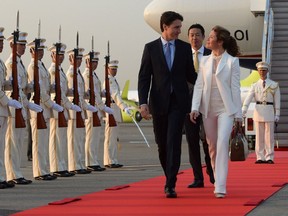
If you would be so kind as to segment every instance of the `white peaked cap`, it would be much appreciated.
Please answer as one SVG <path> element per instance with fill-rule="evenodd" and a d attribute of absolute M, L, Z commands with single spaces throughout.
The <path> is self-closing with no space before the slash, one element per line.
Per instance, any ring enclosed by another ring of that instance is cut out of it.
<path fill-rule="evenodd" d="M 83 52 L 86 50 L 83 48 L 78 48 L 78 54 L 77 58 L 82 58 L 83 56 Z M 67 51 L 68 56 L 69 55 L 73 55 L 74 57 L 74 49 Z"/>
<path fill-rule="evenodd" d="M 119 61 L 117 60 L 113 60 L 109 62 L 108 67 L 116 67 L 117 69 Z"/>
<path fill-rule="evenodd" d="M 267 70 L 269 69 L 269 64 L 265 63 L 267 62 L 262 61 L 260 62 L 259 62 L 256 64 L 257 70 L 261 69 L 264 70 L 262 69 Z"/>
<path fill-rule="evenodd" d="M 67 47 L 64 43 L 61 43 L 61 45 L 60 49 L 59 54 L 65 54 L 65 51 Z M 50 46 L 48 50 L 52 52 L 56 52 L 56 46 L 54 43 L 51 47 Z"/>
<path fill-rule="evenodd" d="M 27 43 L 27 39 L 26 39 L 28 35 L 28 33 L 24 32 L 19 32 L 19 37 L 17 43 L 20 44 L 25 44 Z M 7 38 L 8 41 L 13 43 L 14 41 L 13 42 L 14 38 L 14 35 L 12 35 Z"/>
<path fill-rule="evenodd" d="M 39 49 L 46 49 L 47 47 L 47 45 L 46 47 L 44 43 L 46 42 L 46 39 L 42 38 L 40 40 L 40 44 L 38 48 Z M 35 48 L 35 41 L 32 41 L 28 43 L 27 46 L 31 48 Z"/>
<path fill-rule="evenodd" d="M 100 52 L 94 52 L 93 58 L 92 61 L 99 61 L 99 58 Z M 85 60 L 86 59 L 89 59 L 90 61 L 90 53 L 88 53 L 84 55 Z"/>

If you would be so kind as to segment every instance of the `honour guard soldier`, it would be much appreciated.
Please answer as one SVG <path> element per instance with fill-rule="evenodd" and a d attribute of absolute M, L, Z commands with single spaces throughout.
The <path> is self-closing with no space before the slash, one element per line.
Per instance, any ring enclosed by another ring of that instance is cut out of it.
<path fill-rule="evenodd" d="M 35 51 L 35 41 L 29 43 L 30 51 L 32 59 L 28 67 L 28 76 L 29 82 L 36 84 L 34 81 L 35 76 L 34 73 L 35 60 L 37 61 L 38 67 L 39 84 L 41 85 L 40 92 L 40 104 L 43 110 L 43 117 L 47 128 L 39 129 L 37 119 L 37 113 L 33 112 L 30 112 L 31 116 L 30 120 L 32 133 L 32 139 L 33 175 L 36 180 L 53 180 L 57 178 L 56 176 L 50 174 L 48 167 L 49 161 L 48 159 L 49 155 L 49 142 L 50 124 L 50 120 L 52 112 L 52 109 L 58 112 L 62 112 L 64 108 L 60 106 L 52 101 L 50 97 L 50 90 L 51 86 L 50 81 L 50 75 L 45 66 L 43 62 L 41 61 L 44 55 L 44 50 L 46 47 L 44 44 L 46 39 L 41 38 L 39 46 Z M 36 100 L 34 91 L 34 98 L 32 94 L 31 100 Z M 37 53 L 38 59 L 36 59 L 36 51 Z"/>
<path fill-rule="evenodd" d="M 114 60 L 109 62 L 108 67 L 109 84 L 111 97 L 112 98 L 111 107 L 114 111 L 114 117 L 117 123 L 118 122 L 122 122 L 122 119 L 121 110 L 125 111 L 128 115 L 131 115 L 131 112 L 127 104 L 125 104 L 121 97 L 120 92 L 120 88 L 115 76 L 116 76 L 119 62 L 118 60 Z M 117 155 L 118 149 L 117 142 L 119 130 L 118 126 L 112 127 L 109 126 L 108 119 L 108 114 L 106 113 L 105 135 L 104 146 L 104 164 L 106 168 L 119 168 L 123 166 L 122 164 L 119 164 Z M 105 87 L 105 82 L 104 85 Z"/>
<path fill-rule="evenodd" d="M 242 110 L 244 118 L 245 117 L 247 110 L 252 99 L 254 98 L 256 102 L 255 111 L 254 109 L 253 119 L 255 123 L 256 131 L 256 138 L 255 151 L 257 158 L 256 163 L 265 163 L 274 164 L 274 123 L 279 121 L 280 113 L 280 91 L 279 84 L 273 81 L 267 77 L 269 66 L 266 62 L 257 62 L 256 66 L 260 76 L 260 80 L 253 84 L 243 104 Z"/>
<path fill-rule="evenodd" d="M 14 183 L 8 183 L 6 180 L 5 172 L 4 159 L 5 141 L 7 128 L 7 121 L 9 113 L 8 106 L 10 106 L 16 108 L 21 108 L 22 106 L 17 100 L 9 99 L 6 95 L 4 90 L 5 90 L 6 71 L 6 67 L 3 61 L 0 58 L 0 112 L 0 189 L 2 189 L 14 187 Z M 2 42 L 5 38 L 3 34 L 4 28 L 0 26 L 0 53 L 2 53 L 4 43 Z"/>
<path fill-rule="evenodd" d="M 53 116 L 50 120 L 50 129 L 49 152 L 50 166 L 50 170 L 55 176 L 60 177 L 68 177 L 73 176 L 76 174 L 68 172 L 68 159 L 67 136 L 67 126 L 58 127 L 58 113 L 53 111 Z M 61 105 L 64 109 L 64 114 L 66 122 L 68 121 L 69 117 L 69 109 L 77 111 L 81 111 L 80 107 L 70 102 L 67 97 L 68 91 L 68 83 L 66 75 L 61 66 L 64 59 L 64 57 L 66 46 L 65 44 L 61 43 L 61 47 L 58 54 L 59 63 L 58 68 L 59 66 L 59 71 L 61 91 Z M 49 48 L 49 50 L 51 53 L 52 62 L 49 70 L 51 77 L 51 82 L 55 87 L 56 79 L 56 46 L 54 45 Z M 56 98 L 57 93 L 53 93 L 51 98 Z"/>
<path fill-rule="evenodd" d="M 85 162 L 85 126 L 76 128 L 76 112 L 72 110 L 69 110 L 70 118 L 68 121 L 68 130 L 67 134 L 68 138 L 68 168 L 70 172 L 77 174 L 87 174 L 92 172 L 86 169 Z M 74 57 L 74 49 L 67 52 L 69 56 L 70 66 L 66 74 L 68 81 L 68 87 L 74 91 L 78 92 L 79 100 L 79 104 L 76 104 L 82 109 L 81 115 L 83 122 L 87 117 L 86 109 L 92 112 L 97 112 L 97 109 L 86 102 L 84 98 L 85 92 L 85 87 L 84 80 L 79 68 L 81 66 L 84 49 L 79 47 L 78 52 L 78 56 Z M 74 59 L 76 59 L 77 71 L 77 81 L 78 89 L 75 90 L 73 86 L 74 70 Z M 71 103 L 75 98 L 75 94 L 74 97 L 69 97 Z"/>
<path fill-rule="evenodd" d="M 26 134 L 26 127 L 16 128 L 15 121 L 15 108 L 10 107 L 11 116 L 8 117 L 8 127 L 6 135 L 5 156 L 5 163 L 7 178 L 8 181 L 15 184 L 29 184 L 33 182 L 24 178 L 22 173 L 20 169 L 21 161 L 21 157 L 23 149 L 24 142 L 24 138 Z M 25 52 L 27 42 L 26 38 L 28 34 L 25 32 L 19 32 L 19 36 L 16 42 L 16 46 L 17 50 L 16 52 L 17 70 L 17 80 L 19 88 L 19 97 L 18 101 L 22 104 L 23 108 L 21 109 L 21 113 L 23 117 L 24 121 L 27 121 L 29 114 L 27 108 L 36 112 L 41 112 L 42 110 L 41 106 L 33 103 L 29 102 L 27 98 L 27 94 L 29 90 L 28 81 L 28 75 L 24 65 L 21 59 L 21 57 Z M 13 58 L 14 54 L 12 53 L 5 63 L 7 70 L 7 75 L 5 79 L 12 80 L 12 76 Z M 14 41 L 14 37 L 13 35 L 6 39 L 10 42 L 10 46 L 13 51 Z M 12 97 L 13 90 L 7 94 Z"/>
<path fill-rule="evenodd" d="M 101 167 L 98 161 L 98 155 L 100 139 L 101 125 L 93 127 L 93 117 L 92 112 L 88 112 L 88 117 L 85 121 L 86 135 L 85 149 L 86 165 L 88 170 L 95 171 L 103 171 L 106 169 Z M 106 112 L 113 115 L 113 111 L 110 107 L 106 107 L 103 102 L 101 96 L 101 82 L 96 74 L 96 70 L 98 65 L 99 58 L 98 57 L 100 53 L 95 51 L 93 54 L 93 59 L 91 60 L 92 72 L 93 85 L 94 85 L 93 89 L 95 96 L 95 104 L 99 110 Z M 83 57 L 85 57 L 86 67 L 83 73 L 83 77 L 85 82 L 85 89 L 87 93 L 90 89 L 90 85 L 89 87 L 91 77 L 90 76 L 90 52 Z M 103 116 L 101 112 L 97 112 L 99 119 Z"/>

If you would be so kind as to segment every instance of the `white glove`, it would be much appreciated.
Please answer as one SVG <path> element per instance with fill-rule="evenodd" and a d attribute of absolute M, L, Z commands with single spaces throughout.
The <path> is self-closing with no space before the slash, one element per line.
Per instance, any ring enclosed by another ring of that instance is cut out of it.
<path fill-rule="evenodd" d="M 32 110 L 38 113 L 42 111 L 43 110 L 41 106 L 34 103 L 29 102 L 27 108 L 28 106 L 28 109 Z"/>
<path fill-rule="evenodd" d="M 125 107 L 127 108 L 124 108 L 124 112 L 130 116 L 132 116 L 132 113 L 129 107 Z"/>
<path fill-rule="evenodd" d="M 87 110 L 88 110 L 92 112 L 96 112 L 99 110 L 97 108 L 91 105 L 89 105 L 87 106 Z"/>
<path fill-rule="evenodd" d="M 114 110 L 112 108 L 105 106 L 103 110 L 105 112 L 109 114 L 114 114 Z"/>
<path fill-rule="evenodd" d="M 53 109 L 58 112 L 62 112 L 64 109 L 64 108 L 56 103 L 55 102 L 52 106 L 52 110 Z"/>
<path fill-rule="evenodd" d="M 275 122 L 278 122 L 279 120 L 279 116 L 276 115 L 275 118 Z"/>
<path fill-rule="evenodd" d="M 246 115 L 247 111 L 246 110 L 242 110 L 242 117 L 245 118 L 246 118 Z"/>
<path fill-rule="evenodd" d="M 81 112 L 81 108 L 77 105 L 73 104 L 72 105 L 70 109 L 76 111 L 77 112 Z"/>
<path fill-rule="evenodd" d="M 7 105 L 15 108 L 18 109 L 22 108 L 22 107 L 21 103 L 16 100 L 12 99 L 10 99 L 7 104 Z"/>

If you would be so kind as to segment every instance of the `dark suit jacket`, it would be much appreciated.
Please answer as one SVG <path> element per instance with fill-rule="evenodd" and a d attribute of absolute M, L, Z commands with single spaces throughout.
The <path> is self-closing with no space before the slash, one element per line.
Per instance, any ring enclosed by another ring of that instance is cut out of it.
<path fill-rule="evenodd" d="M 181 111 L 188 113 L 190 110 L 189 103 L 189 95 L 187 81 L 193 84 L 195 83 L 197 76 L 194 68 L 192 56 L 191 45 L 178 39 L 175 42 L 175 55 L 171 71 L 169 71 L 165 58 L 163 50 L 163 46 L 160 38 L 147 44 L 146 43 L 143 53 L 142 60 L 138 78 L 138 84 L 139 104 L 148 104 L 148 95 L 150 89 L 149 104 L 151 114 L 168 114 L 171 90 L 171 86 L 177 99 L 177 103 Z"/>

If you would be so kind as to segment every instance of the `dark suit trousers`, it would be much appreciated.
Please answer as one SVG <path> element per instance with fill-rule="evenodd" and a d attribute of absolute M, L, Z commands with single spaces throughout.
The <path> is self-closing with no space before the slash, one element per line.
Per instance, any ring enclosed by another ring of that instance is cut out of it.
<path fill-rule="evenodd" d="M 177 101 L 174 94 L 171 94 L 170 98 L 170 102 L 168 114 L 162 115 L 153 114 L 153 126 L 155 137 L 156 142 L 158 146 L 159 159 L 164 172 L 166 177 L 166 182 L 165 186 L 174 188 L 176 186 L 177 176 L 179 170 L 181 158 L 182 129 L 183 127 L 185 117 L 185 113 L 179 109 L 179 106 L 177 106 Z"/>
<path fill-rule="evenodd" d="M 207 168 L 207 172 L 210 174 L 213 174 L 213 172 L 211 164 L 211 158 L 210 160 L 208 145 L 206 141 L 206 137 L 202 121 L 202 116 L 200 115 L 197 119 L 196 124 L 192 123 L 190 120 L 190 118 L 188 114 L 185 119 L 185 127 L 186 139 L 188 143 L 189 159 L 191 165 L 193 169 L 194 179 L 196 181 L 203 181 L 204 179 L 202 169 L 200 146 L 199 142 L 201 136 L 201 140 L 203 144 L 203 148 L 205 155 L 205 160 Z"/>

